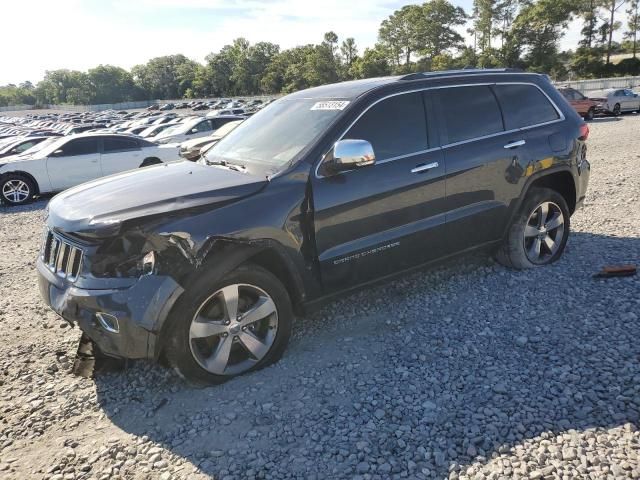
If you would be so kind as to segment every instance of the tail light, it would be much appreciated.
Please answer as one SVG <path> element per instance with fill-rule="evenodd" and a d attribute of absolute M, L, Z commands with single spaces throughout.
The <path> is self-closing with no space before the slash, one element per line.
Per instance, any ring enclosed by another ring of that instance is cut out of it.
<path fill-rule="evenodd" d="M 583 141 L 586 141 L 589 135 L 589 127 L 586 123 L 582 123 L 579 128 L 579 130 L 580 134 L 579 139 Z"/>

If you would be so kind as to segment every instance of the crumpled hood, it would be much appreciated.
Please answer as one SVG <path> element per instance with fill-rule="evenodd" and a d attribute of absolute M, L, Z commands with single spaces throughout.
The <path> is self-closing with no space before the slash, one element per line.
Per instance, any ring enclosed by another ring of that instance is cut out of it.
<path fill-rule="evenodd" d="M 100 236 L 100 230 L 112 233 L 124 221 L 157 214 L 168 213 L 187 208 L 224 202 L 256 193 L 267 183 L 266 178 L 218 167 L 209 166 L 184 161 L 143 168 L 106 177 L 76 186 L 57 195 L 50 202 L 48 208 L 48 226 L 67 232 L 88 233 Z"/>

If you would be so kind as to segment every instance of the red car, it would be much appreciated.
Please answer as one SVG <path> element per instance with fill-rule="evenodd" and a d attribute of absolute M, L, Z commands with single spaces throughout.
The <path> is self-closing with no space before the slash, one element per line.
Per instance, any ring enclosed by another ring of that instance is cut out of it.
<path fill-rule="evenodd" d="M 558 88 L 559 91 L 575 110 L 580 115 L 586 120 L 590 120 L 594 118 L 595 114 L 599 113 L 603 110 L 601 104 L 584 96 L 581 92 L 569 87 Z"/>

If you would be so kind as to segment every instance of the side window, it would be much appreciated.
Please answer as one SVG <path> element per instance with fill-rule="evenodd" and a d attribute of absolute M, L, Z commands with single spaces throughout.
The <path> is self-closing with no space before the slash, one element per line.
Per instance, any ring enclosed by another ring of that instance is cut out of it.
<path fill-rule="evenodd" d="M 506 129 L 508 130 L 530 126 L 552 121 L 559 118 L 558 113 L 547 97 L 536 87 L 532 85 L 522 84 L 512 84 L 508 85 L 496 85 L 494 89 L 503 111 Z"/>
<path fill-rule="evenodd" d="M 204 132 L 212 130 L 211 122 L 208 120 L 198 123 L 193 129 L 192 127 L 192 131 L 195 130 L 195 132 L 193 133 L 200 132 Z"/>
<path fill-rule="evenodd" d="M 585 100 L 586 98 L 582 93 L 576 90 L 574 90 L 574 95 L 576 100 Z"/>
<path fill-rule="evenodd" d="M 230 122 L 236 120 L 233 118 L 215 118 L 211 120 L 214 129 L 217 129 Z"/>
<path fill-rule="evenodd" d="M 15 147 L 12 151 L 14 153 L 21 153 L 25 151 L 35 145 L 38 142 L 33 141 L 29 141 L 29 142 L 22 143 L 21 145 Z"/>
<path fill-rule="evenodd" d="M 439 99 L 448 135 L 447 143 L 455 143 L 501 132 L 504 128 L 500 109 L 494 95 L 488 86 L 470 86 L 468 87 L 456 87 L 440 89 L 434 91 Z"/>
<path fill-rule="evenodd" d="M 366 140 L 371 143 L 378 161 L 422 151 L 428 149 L 426 121 L 423 101 L 420 93 L 410 93 L 397 95 L 381 101 L 365 112 L 342 138 Z"/>
<path fill-rule="evenodd" d="M 62 153 L 60 156 L 73 156 L 91 154 L 98 153 L 98 143 L 97 138 L 83 138 L 72 140 L 67 143 L 61 147 Z"/>
<path fill-rule="evenodd" d="M 135 150 L 139 149 L 138 142 L 134 139 L 115 137 L 106 137 L 103 141 L 103 152 L 108 153 L 120 151 Z"/>

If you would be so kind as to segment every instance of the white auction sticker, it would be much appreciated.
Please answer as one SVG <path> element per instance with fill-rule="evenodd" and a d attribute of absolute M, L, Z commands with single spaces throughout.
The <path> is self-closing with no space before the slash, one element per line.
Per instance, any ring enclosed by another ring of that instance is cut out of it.
<path fill-rule="evenodd" d="M 347 101 L 325 101 L 321 102 L 316 102 L 311 108 L 311 110 L 343 110 L 351 102 Z"/>

